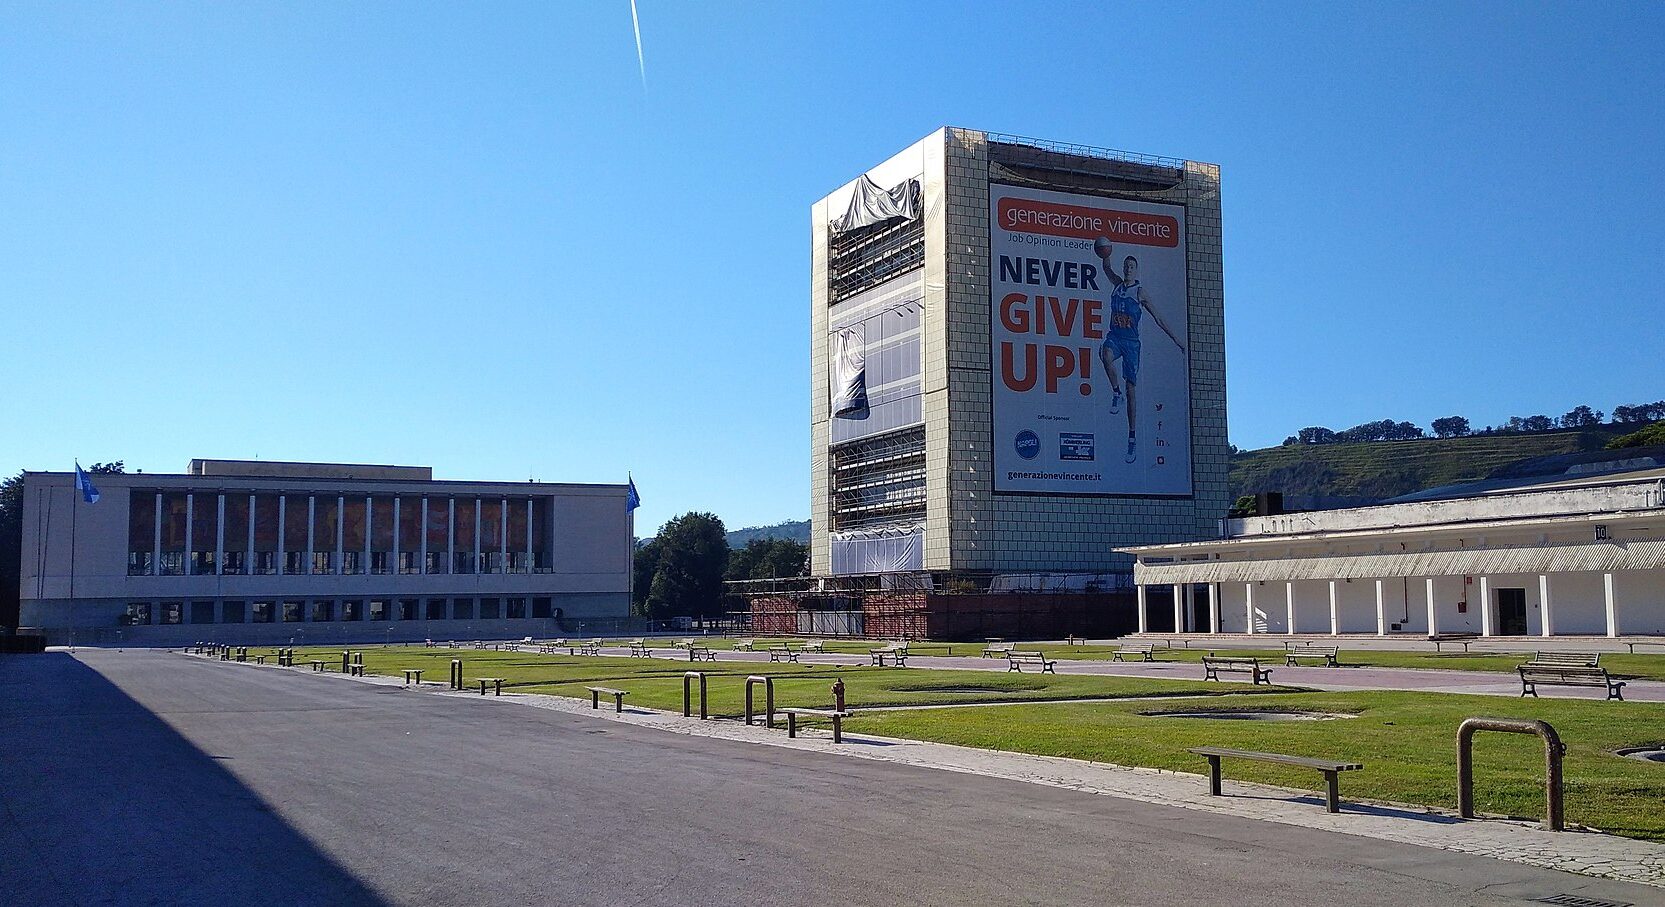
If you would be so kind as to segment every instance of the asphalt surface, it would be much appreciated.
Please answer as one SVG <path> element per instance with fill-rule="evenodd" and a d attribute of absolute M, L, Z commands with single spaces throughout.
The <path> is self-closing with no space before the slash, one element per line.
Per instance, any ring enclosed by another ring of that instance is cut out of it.
<path fill-rule="evenodd" d="M 443 696 L 153 652 L 84 651 L 0 658 L 0 904 L 631 904 L 1299 904 L 1404 905 L 1515 904 L 1563 893 L 1637 904 L 1665 904 L 1665 892 L 1440 851 L 1009 781 L 663 732 L 528 707 Z"/>

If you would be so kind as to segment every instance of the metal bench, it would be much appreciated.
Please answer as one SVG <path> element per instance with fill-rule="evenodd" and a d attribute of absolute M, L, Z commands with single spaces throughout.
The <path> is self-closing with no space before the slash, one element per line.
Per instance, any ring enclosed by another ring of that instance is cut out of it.
<path fill-rule="evenodd" d="M 708 646 L 702 645 L 691 645 L 686 647 L 689 657 L 689 661 L 716 661 L 714 653 Z"/>
<path fill-rule="evenodd" d="M 591 656 L 599 656 L 602 643 L 601 639 L 593 639 L 583 643 L 578 649 L 579 654 Z"/>
<path fill-rule="evenodd" d="M 1113 654 L 1112 659 L 1116 662 L 1125 661 L 1127 656 L 1139 656 L 1141 661 L 1148 662 L 1154 662 L 1154 645 L 1149 645 L 1120 646 Z"/>
<path fill-rule="evenodd" d="M 480 695 L 485 695 L 488 684 L 494 685 L 495 689 L 494 695 L 501 696 L 502 686 L 505 679 L 499 678 L 480 677 L 476 679 L 480 686 Z"/>
<path fill-rule="evenodd" d="M 622 700 L 624 696 L 628 695 L 628 691 L 605 687 L 595 686 L 585 687 L 592 695 L 592 709 L 599 709 L 599 696 L 605 694 L 613 696 L 615 701 L 615 711 L 622 714 Z"/>
<path fill-rule="evenodd" d="M 768 650 L 771 662 L 778 662 L 783 660 L 794 663 L 798 663 L 799 653 L 791 649 L 784 645 L 770 647 Z"/>
<path fill-rule="evenodd" d="M 799 648 L 800 653 L 813 653 L 822 654 L 825 652 L 823 640 L 810 640 L 803 643 Z"/>
<path fill-rule="evenodd" d="M 1469 650 L 1469 646 L 1477 638 L 1475 634 L 1469 633 L 1458 633 L 1456 634 L 1439 634 L 1431 635 L 1427 638 L 1434 643 L 1437 654 L 1443 651 L 1442 644 L 1460 644 L 1465 655 Z"/>
<path fill-rule="evenodd" d="M 566 648 L 571 655 L 572 648 L 565 638 L 553 640 L 539 644 L 539 650 L 540 654 L 559 654 L 559 649 Z"/>
<path fill-rule="evenodd" d="M 1605 668 L 1597 666 L 1558 666 L 1535 664 L 1527 664 L 1517 668 L 1523 687 L 1521 695 L 1537 697 L 1536 686 L 1540 684 L 1604 688 L 1607 700 L 1622 700 L 1622 688 L 1626 682 L 1613 680 Z"/>
<path fill-rule="evenodd" d="M 982 651 L 982 657 L 986 658 L 1007 657 L 1015 648 L 1015 644 L 1007 643 L 988 643 Z"/>
<path fill-rule="evenodd" d="M 733 643 L 733 651 L 754 651 L 755 640 L 750 638 L 738 639 Z"/>
<path fill-rule="evenodd" d="M 1266 683 L 1270 685 L 1269 675 L 1272 669 L 1261 667 L 1259 659 L 1251 657 L 1225 657 L 1206 655 L 1201 659 L 1205 670 L 1205 680 L 1219 680 L 1218 673 L 1222 671 L 1230 672 L 1251 673 L 1254 684 Z"/>
<path fill-rule="evenodd" d="M 638 638 L 629 642 L 631 657 L 641 657 L 646 658 L 651 657 L 651 651 L 644 639 Z"/>
<path fill-rule="evenodd" d="M 797 724 L 799 716 L 807 716 L 831 719 L 833 728 L 833 742 L 837 744 L 842 742 L 842 720 L 853 713 L 849 711 L 840 711 L 806 708 L 785 708 L 780 710 L 787 714 L 788 730 L 788 736 L 794 739 L 797 735 Z"/>
<path fill-rule="evenodd" d="M 325 671 L 326 662 L 321 660 L 312 660 L 309 662 L 313 671 L 321 673 Z"/>
<path fill-rule="evenodd" d="M 869 650 L 871 665 L 884 667 L 885 659 L 888 655 L 897 667 L 905 667 L 908 654 L 908 649 L 906 645 L 898 644 L 894 644 Z"/>
<path fill-rule="evenodd" d="M 1047 659 L 1042 651 L 1013 651 L 1008 654 L 1009 672 L 1014 671 L 1021 673 L 1024 665 L 1036 666 L 1040 668 L 1040 673 L 1057 673 L 1055 669 L 1056 661 Z"/>
<path fill-rule="evenodd" d="M 1322 772 L 1326 780 L 1326 810 L 1331 813 L 1339 813 L 1338 772 L 1360 770 L 1364 767 L 1361 763 L 1319 759 L 1281 754 L 1212 747 L 1195 747 L 1188 751 L 1204 757 L 1209 761 L 1209 793 L 1215 796 L 1221 796 L 1221 765 L 1223 758 L 1235 758 L 1310 769 Z"/>
<path fill-rule="evenodd" d="M 1297 665 L 1297 660 L 1303 658 L 1316 658 L 1323 659 L 1325 664 L 1332 667 L 1338 666 L 1339 647 L 1301 643 L 1287 643 L 1285 653 L 1286 665 L 1291 666 Z"/>
<path fill-rule="evenodd" d="M 422 675 L 425 669 L 404 669 L 404 682 L 407 686 L 413 683 L 420 685 Z"/>

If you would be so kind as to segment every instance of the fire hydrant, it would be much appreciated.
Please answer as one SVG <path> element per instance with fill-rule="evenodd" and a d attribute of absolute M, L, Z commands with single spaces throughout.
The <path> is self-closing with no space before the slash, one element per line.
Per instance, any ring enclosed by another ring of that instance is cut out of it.
<path fill-rule="evenodd" d="M 837 678 L 831 686 L 831 691 L 834 698 L 835 711 L 842 712 L 845 710 L 845 689 L 844 684 L 841 678 Z"/>

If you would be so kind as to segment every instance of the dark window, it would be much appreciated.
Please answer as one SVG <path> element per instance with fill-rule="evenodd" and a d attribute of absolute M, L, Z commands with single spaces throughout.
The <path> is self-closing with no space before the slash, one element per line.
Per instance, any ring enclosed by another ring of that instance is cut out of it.
<path fill-rule="evenodd" d="M 283 498 L 283 549 L 286 554 L 284 566 L 285 573 L 300 574 L 309 572 L 305 557 L 308 546 L 308 531 L 309 523 L 308 496 L 291 494 Z M 333 542 L 329 547 L 333 550 Z"/>
<path fill-rule="evenodd" d="M 328 551 L 314 551 L 312 558 L 312 566 L 311 573 L 316 574 L 334 574 L 335 553 L 332 549 Z"/>
<path fill-rule="evenodd" d="M 361 621 L 363 618 L 363 603 L 358 600 L 345 600 L 341 602 L 341 614 L 340 619 L 343 621 Z"/>
<path fill-rule="evenodd" d="M 311 604 L 311 620 L 315 622 L 326 622 L 334 620 L 334 604 L 332 600 L 313 600 Z"/>
<path fill-rule="evenodd" d="M 223 541 L 224 555 L 221 566 L 221 574 L 240 575 L 245 573 L 247 564 L 249 519 L 249 495 L 232 493 L 225 495 L 225 525 Z"/>
<path fill-rule="evenodd" d="M 431 574 L 446 573 L 448 568 L 450 525 L 450 509 L 449 498 L 428 498 L 425 520 L 425 527 L 428 555 L 424 571 Z"/>
<path fill-rule="evenodd" d="M 525 598 L 508 598 L 506 608 L 506 617 L 510 619 L 523 619 L 527 616 L 525 607 L 526 603 Z"/>
<path fill-rule="evenodd" d="M 266 575 L 275 573 L 278 563 L 276 554 L 279 548 L 280 531 L 279 512 L 279 496 L 270 494 L 255 495 L 255 509 L 253 514 L 255 551 L 253 561 L 255 574 Z"/>
<path fill-rule="evenodd" d="M 243 623 L 245 619 L 245 602 L 238 600 L 227 600 L 222 603 L 221 623 Z"/>
<path fill-rule="evenodd" d="M 151 623 L 152 607 L 151 603 L 129 603 L 124 621 L 130 625 L 147 625 Z"/>
<path fill-rule="evenodd" d="M 547 530 L 549 515 L 548 498 L 535 498 L 532 502 L 531 532 L 532 542 L 532 568 L 534 572 L 541 573 L 552 572 L 552 557 Z"/>
<path fill-rule="evenodd" d="M 276 610 L 273 602 L 266 601 L 253 602 L 251 618 L 253 623 L 270 623 L 275 621 Z"/>
<path fill-rule="evenodd" d="M 156 510 L 154 493 L 149 491 L 133 491 L 130 495 L 129 528 L 129 546 L 128 575 L 151 575 L 155 569 L 153 558 L 155 542 L 155 524 Z"/>
<path fill-rule="evenodd" d="M 482 598 L 480 601 L 480 608 L 479 619 L 486 620 L 498 619 L 499 615 L 499 599 L 495 598 Z"/>
<path fill-rule="evenodd" d="M 363 572 L 363 564 L 362 557 L 367 538 L 366 513 L 366 503 L 363 497 L 348 496 L 345 500 L 345 507 L 342 514 L 342 542 L 343 558 L 340 571 L 345 574 L 358 574 Z"/>
<path fill-rule="evenodd" d="M 482 555 L 479 567 L 481 573 L 503 573 L 502 555 L 503 529 L 502 524 L 503 512 L 502 501 L 498 499 L 485 499 L 480 502 L 481 518 L 480 547 Z"/>
<path fill-rule="evenodd" d="M 192 573 L 196 575 L 211 575 L 215 573 L 215 555 L 217 547 L 218 513 L 218 493 L 197 493 L 192 496 L 190 555 L 192 563 Z"/>
<path fill-rule="evenodd" d="M 161 546 L 162 556 L 160 571 L 162 575 L 183 575 L 185 562 L 187 501 L 185 493 L 169 493 L 163 494 L 162 503 Z"/>
<path fill-rule="evenodd" d="M 419 497 L 404 497 L 399 499 L 398 542 L 398 564 L 400 574 L 409 574 L 419 572 L 423 524 L 422 501 Z"/>
<path fill-rule="evenodd" d="M 321 495 L 314 498 L 313 541 L 314 554 L 311 570 L 312 574 L 334 574 L 336 565 L 335 553 L 337 548 L 339 524 L 339 500 L 337 496 Z"/>
<path fill-rule="evenodd" d="M 459 598 L 453 599 L 452 610 L 452 618 L 456 620 L 470 620 L 474 619 L 474 601 L 470 598 Z"/>
<path fill-rule="evenodd" d="M 552 599 L 548 597 L 537 597 L 532 599 L 532 617 L 536 619 L 546 619 L 552 617 Z"/>
<path fill-rule="evenodd" d="M 425 615 L 427 620 L 444 620 L 446 613 L 446 601 L 442 598 L 431 598 L 426 600 L 426 606 Z"/>
<path fill-rule="evenodd" d="M 192 601 L 190 605 L 190 622 L 194 624 L 209 624 L 214 623 L 215 612 L 213 601 Z"/>
<path fill-rule="evenodd" d="M 253 573 L 260 575 L 270 575 L 276 573 L 276 551 L 261 551 L 255 553 L 254 568 Z"/>
<path fill-rule="evenodd" d="M 306 554 L 304 550 L 285 550 L 284 555 L 284 573 L 292 575 L 306 573 Z"/>
<path fill-rule="evenodd" d="M 382 621 L 389 620 L 390 618 L 387 600 L 370 600 L 368 607 L 368 619 L 371 621 Z"/>
<path fill-rule="evenodd" d="M 246 557 L 244 551 L 226 551 L 222 565 L 222 573 L 229 575 L 240 575 L 246 572 Z"/>
<path fill-rule="evenodd" d="M 388 497 L 374 497 L 372 501 L 369 526 L 371 554 L 370 559 L 370 572 L 380 574 L 387 574 L 397 560 L 393 557 L 393 499 Z"/>
<path fill-rule="evenodd" d="M 390 571 L 390 552 L 384 551 L 375 551 L 371 552 L 370 569 L 371 574 L 388 574 Z"/>
<path fill-rule="evenodd" d="M 403 599 L 399 601 L 399 619 L 405 621 L 416 620 L 418 616 L 419 599 Z"/>
<path fill-rule="evenodd" d="M 298 601 L 284 601 L 282 604 L 282 622 L 300 622 L 304 620 L 305 613 L 304 606 L 304 602 Z"/>

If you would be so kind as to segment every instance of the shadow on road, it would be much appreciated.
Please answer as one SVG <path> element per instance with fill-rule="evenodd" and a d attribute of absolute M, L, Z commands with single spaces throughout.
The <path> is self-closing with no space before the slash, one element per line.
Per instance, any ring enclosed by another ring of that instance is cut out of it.
<path fill-rule="evenodd" d="M 266 903 L 382 905 L 388 903 L 282 820 L 267 803 L 228 771 L 220 756 L 203 752 L 98 672 L 64 652 L 0 657 L 0 855 L 0 889 L 10 904 L 87 903 L 217 904 Z"/>

